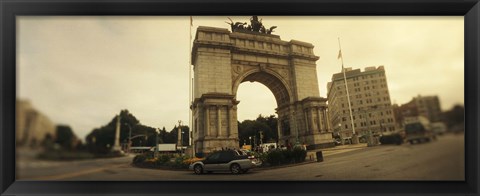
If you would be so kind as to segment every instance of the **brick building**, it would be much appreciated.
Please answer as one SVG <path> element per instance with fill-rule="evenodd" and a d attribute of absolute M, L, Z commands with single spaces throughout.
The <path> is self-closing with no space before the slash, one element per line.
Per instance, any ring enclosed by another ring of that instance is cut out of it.
<path fill-rule="evenodd" d="M 351 68 L 345 68 L 345 72 L 349 93 L 352 112 L 352 116 L 350 114 L 348 101 L 345 86 L 344 73 L 337 73 L 332 76 L 332 81 L 327 84 L 330 121 L 334 133 L 339 135 L 343 138 L 347 138 L 352 137 L 353 133 L 352 124 L 358 136 L 368 135 L 368 130 L 371 130 L 373 134 L 377 134 L 395 131 L 395 121 L 390 98 L 384 66 L 377 67 L 367 67 L 363 72 L 359 69 L 352 70 Z M 351 120 L 351 116 L 353 118 L 353 124 Z"/>

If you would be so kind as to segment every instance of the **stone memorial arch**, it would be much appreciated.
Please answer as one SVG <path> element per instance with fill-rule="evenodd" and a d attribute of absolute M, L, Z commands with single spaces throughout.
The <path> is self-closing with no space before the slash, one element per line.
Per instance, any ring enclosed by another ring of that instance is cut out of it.
<path fill-rule="evenodd" d="M 328 121 L 326 99 L 319 96 L 319 92 L 316 68 L 316 61 L 320 58 L 314 55 L 312 44 L 294 40 L 288 41 L 282 41 L 279 36 L 271 34 L 273 28 L 266 30 L 262 25 L 260 30 L 253 30 L 244 26 L 234 26 L 232 20 L 232 33 L 228 29 L 198 26 L 192 50 L 192 63 L 194 67 L 194 101 L 191 106 L 193 114 L 193 140 L 196 152 L 209 152 L 223 148 L 239 148 L 237 117 L 237 106 L 240 102 L 236 100 L 237 89 L 242 82 L 260 82 L 273 92 L 277 106 L 279 143 L 284 145 L 297 143 L 304 144 L 310 149 L 334 145 Z"/>

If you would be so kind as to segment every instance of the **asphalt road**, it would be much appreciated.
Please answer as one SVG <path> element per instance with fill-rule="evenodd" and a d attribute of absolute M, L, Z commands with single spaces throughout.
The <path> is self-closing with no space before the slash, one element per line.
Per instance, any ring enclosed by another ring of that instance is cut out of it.
<path fill-rule="evenodd" d="M 51 166 L 46 165 L 34 169 L 30 166 L 19 167 L 19 180 L 82 180 L 135 181 L 170 181 L 227 180 L 231 181 L 258 180 L 278 181 L 301 180 L 319 181 L 324 180 L 464 180 L 464 135 L 446 135 L 433 142 L 413 145 L 409 144 L 380 146 L 340 150 L 336 152 L 325 151 L 324 162 L 312 162 L 300 165 L 271 169 L 255 169 L 246 174 L 238 175 L 233 175 L 229 173 L 217 173 L 201 175 L 196 175 L 189 171 L 174 171 L 168 170 L 135 168 L 130 165 L 131 157 L 71 162 L 67 163 L 51 163 L 57 165 Z"/>

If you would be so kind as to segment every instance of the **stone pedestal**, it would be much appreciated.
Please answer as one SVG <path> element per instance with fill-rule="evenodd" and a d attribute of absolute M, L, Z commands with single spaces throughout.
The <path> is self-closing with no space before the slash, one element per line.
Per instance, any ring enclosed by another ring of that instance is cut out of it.
<path fill-rule="evenodd" d="M 195 143 L 196 152 L 203 152 L 208 153 L 217 150 L 229 148 L 230 149 L 239 149 L 238 136 L 238 128 L 236 114 L 236 106 L 238 103 L 231 95 L 223 94 L 204 94 L 201 98 L 196 99 L 193 105 L 195 126 L 193 139 Z"/>

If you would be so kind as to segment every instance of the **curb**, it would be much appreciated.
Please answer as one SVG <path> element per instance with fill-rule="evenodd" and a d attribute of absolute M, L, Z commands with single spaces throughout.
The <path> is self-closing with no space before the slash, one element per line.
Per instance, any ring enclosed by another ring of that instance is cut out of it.
<path fill-rule="evenodd" d="M 290 164 L 277 166 L 267 167 L 258 167 L 251 169 L 256 171 L 267 170 L 278 169 L 282 168 L 298 166 L 303 165 L 314 163 L 318 163 L 315 161 L 305 161 L 301 163 L 298 163 Z"/>

